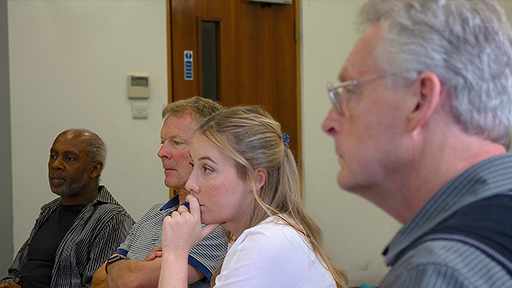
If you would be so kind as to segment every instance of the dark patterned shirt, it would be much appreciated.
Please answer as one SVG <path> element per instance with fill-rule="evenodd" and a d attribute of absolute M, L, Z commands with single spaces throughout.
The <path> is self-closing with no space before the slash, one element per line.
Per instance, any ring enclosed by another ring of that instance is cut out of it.
<path fill-rule="evenodd" d="M 52 274 L 51 287 L 91 287 L 93 274 L 114 252 L 119 245 L 126 237 L 134 222 L 132 218 L 125 210 L 113 197 L 104 186 L 99 186 L 99 193 L 94 201 L 82 210 L 58 247 Z M 56 208 L 62 205 L 60 197 L 42 206 L 40 214 L 27 240 L 20 249 L 9 270 L 9 275 L 1 280 L 5 283 L 12 281 L 19 276 L 20 271 L 27 259 L 27 252 L 34 236 L 42 225 Z"/>

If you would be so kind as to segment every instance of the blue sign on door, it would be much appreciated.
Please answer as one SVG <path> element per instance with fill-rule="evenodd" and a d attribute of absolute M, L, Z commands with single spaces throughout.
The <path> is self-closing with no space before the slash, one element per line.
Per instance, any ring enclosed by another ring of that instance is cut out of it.
<path fill-rule="evenodd" d="M 184 53 L 184 68 L 185 80 L 193 80 L 193 51 L 189 51 L 185 50 Z"/>

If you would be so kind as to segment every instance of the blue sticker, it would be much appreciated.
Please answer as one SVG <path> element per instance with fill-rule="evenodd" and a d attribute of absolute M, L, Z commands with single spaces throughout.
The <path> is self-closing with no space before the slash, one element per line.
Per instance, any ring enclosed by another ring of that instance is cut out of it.
<path fill-rule="evenodd" d="M 193 51 L 185 50 L 184 53 L 184 75 L 185 80 L 193 80 Z"/>

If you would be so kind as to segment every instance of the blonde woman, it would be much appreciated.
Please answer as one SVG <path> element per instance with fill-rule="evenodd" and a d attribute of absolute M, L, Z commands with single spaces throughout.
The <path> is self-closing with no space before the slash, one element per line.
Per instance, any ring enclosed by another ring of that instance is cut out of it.
<path fill-rule="evenodd" d="M 163 250 L 159 287 L 187 287 L 187 262 L 189 249 L 221 224 L 226 231 L 229 239 L 233 243 L 217 273 L 217 277 L 212 277 L 212 287 L 346 287 L 346 277 L 327 255 L 322 245 L 321 231 L 305 210 L 300 194 L 300 181 L 293 156 L 288 147 L 289 135 L 281 134 L 280 125 L 259 107 L 235 107 L 214 115 L 200 125 L 193 138 L 191 146 L 192 173 L 186 185 L 191 194 L 187 196 L 190 210 L 183 206 L 164 220 L 162 236 Z"/>

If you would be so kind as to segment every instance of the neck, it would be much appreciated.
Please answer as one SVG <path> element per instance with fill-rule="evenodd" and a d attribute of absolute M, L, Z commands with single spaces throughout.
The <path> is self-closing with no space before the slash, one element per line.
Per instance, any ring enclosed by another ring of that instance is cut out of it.
<path fill-rule="evenodd" d="M 380 187 L 380 191 L 372 191 L 367 198 L 400 222 L 404 224 L 418 212 L 427 202 L 432 197 L 447 183 L 474 165 L 484 160 L 507 152 L 504 146 L 490 141 L 481 139 L 475 136 L 467 135 L 459 131 L 459 135 L 447 137 L 442 141 L 430 143 L 425 142 L 424 147 L 413 152 L 407 163 L 400 172 L 388 177 L 386 183 Z"/>
<path fill-rule="evenodd" d="M 190 193 L 187 189 L 183 188 L 176 188 L 174 189 L 175 193 L 179 195 L 179 203 L 181 204 L 185 202 L 186 202 L 186 198 Z"/>

